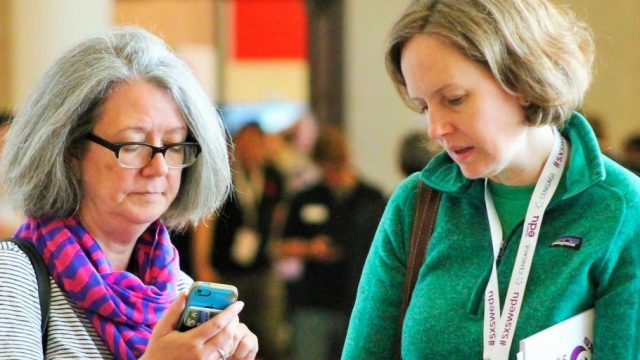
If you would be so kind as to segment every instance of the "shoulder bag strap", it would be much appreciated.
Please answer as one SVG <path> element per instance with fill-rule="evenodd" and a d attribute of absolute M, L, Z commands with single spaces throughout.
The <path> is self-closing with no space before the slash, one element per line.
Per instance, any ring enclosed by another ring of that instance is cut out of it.
<path fill-rule="evenodd" d="M 401 345 L 402 331 L 405 315 L 417 280 L 419 271 L 425 260 L 426 251 L 432 234 L 440 201 L 441 193 L 424 184 L 422 181 L 418 181 L 418 193 L 411 236 L 410 249 L 407 264 L 407 268 L 403 293 L 403 301 L 400 315 L 399 334 L 397 344 L 397 354 L 396 359 L 401 359 Z"/>
<path fill-rule="evenodd" d="M 11 238 L 7 240 L 16 244 L 28 257 L 31 263 L 35 273 L 38 285 L 38 291 L 41 314 L 41 331 L 42 337 L 43 353 L 46 353 L 48 334 L 47 328 L 50 310 L 50 284 L 49 273 L 46 265 L 39 252 L 31 242 L 24 239 Z"/>

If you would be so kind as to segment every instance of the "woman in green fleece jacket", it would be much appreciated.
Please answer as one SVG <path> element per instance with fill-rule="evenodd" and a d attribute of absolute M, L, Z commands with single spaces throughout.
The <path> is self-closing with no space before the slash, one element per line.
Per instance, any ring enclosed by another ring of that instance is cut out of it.
<path fill-rule="evenodd" d="M 588 122 L 577 112 L 590 83 L 594 50 L 588 29 L 564 9 L 558 8 L 545 0 L 437 0 L 412 2 L 393 28 L 387 54 L 388 72 L 406 102 L 426 117 L 430 137 L 444 148 L 422 171 L 407 178 L 393 194 L 378 229 L 362 275 L 342 359 L 393 359 L 396 350 L 402 297 L 418 181 L 443 193 L 434 229 L 402 327 L 401 356 L 406 359 L 515 359 L 519 349 L 519 341 L 588 309 L 595 308 L 594 341 L 575 348 L 572 359 L 583 359 L 590 350 L 594 359 L 639 359 L 640 353 L 640 184 L 638 178 L 602 154 Z"/>

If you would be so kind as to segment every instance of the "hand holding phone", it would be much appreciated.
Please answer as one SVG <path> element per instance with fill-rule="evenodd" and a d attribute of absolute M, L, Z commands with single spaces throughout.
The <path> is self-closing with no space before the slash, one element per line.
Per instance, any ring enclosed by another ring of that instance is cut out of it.
<path fill-rule="evenodd" d="M 236 301 L 238 297 L 238 292 L 237 288 L 231 285 L 198 281 L 192 285 L 187 298 L 187 302 L 179 321 L 178 331 L 186 331 L 196 327 L 210 319 Z"/>

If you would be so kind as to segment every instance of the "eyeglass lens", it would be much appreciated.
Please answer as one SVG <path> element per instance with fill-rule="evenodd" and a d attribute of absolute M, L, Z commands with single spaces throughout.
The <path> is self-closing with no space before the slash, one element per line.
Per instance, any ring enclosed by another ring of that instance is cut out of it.
<path fill-rule="evenodd" d="M 151 161 L 154 154 L 152 147 L 144 144 L 129 144 L 121 147 L 118 155 L 118 159 L 121 165 L 128 167 L 144 167 Z M 169 167 L 175 167 L 179 168 L 191 165 L 195 162 L 198 152 L 197 145 L 193 144 L 177 144 L 168 146 L 163 154 L 166 162 Z"/>

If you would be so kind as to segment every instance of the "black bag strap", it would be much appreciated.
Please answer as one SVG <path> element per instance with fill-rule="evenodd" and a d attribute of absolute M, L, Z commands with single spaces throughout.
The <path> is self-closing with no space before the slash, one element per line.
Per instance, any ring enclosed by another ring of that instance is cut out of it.
<path fill-rule="evenodd" d="M 43 353 L 46 353 L 48 334 L 48 322 L 50 311 L 50 298 L 51 294 L 49 274 L 48 269 L 40 254 L 32 242 L 24 239 L 15 238 L 6 239 L 16 244 L 28 257 L 31 263 L 35 273 L 38 286 L 38 291 L 41 315 L 41 333 L 42 337 Z"/>
<path fill-rule="evenodd" d="M 422 181 L 418 181 L 418 193 L 411 236 L 410 249 L 407 264 L 407 268 L 403 293 L 403 301 L 400 316 L 399 331 L 396 354 L 396 359 L 401 359 L 401 347 L 402 329 L 406 312 L 418 277 L 419 271 L 426 258 L 426 252 L 433 230 L 441 196 L 440 192 L 426 185 Z"/>

